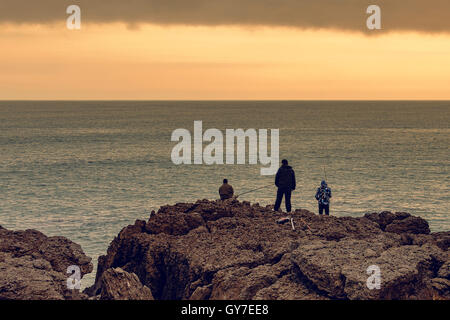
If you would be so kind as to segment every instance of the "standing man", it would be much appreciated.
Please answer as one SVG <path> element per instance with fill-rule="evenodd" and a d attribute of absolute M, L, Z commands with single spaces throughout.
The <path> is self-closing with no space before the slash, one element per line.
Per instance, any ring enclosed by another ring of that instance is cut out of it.
<path fill-rule="evenodd" d="M 326 181 L 322 181 L 320 186 L 317 190 L 315 197 L 318 201 L 319 211 L 319 215 L 322 215 L 324 210 L 325 211 L 325 215 L 329 216 L 329 210 L 330 200 L 328 200 L 332 197 L 331 190 L 327 185 Z"/>
<path fill-rule="evenodd" d="M 233 187 L 229 184 L 227 179 L 224 179 L 223 182 L 222 186 L 219 189 L 219 193 L 221 200 L 224 200 L 232 198 L 234 193 Z"/>
<path fill-rule="evenodd" d="M 296 184 L 295 173 L 291 166 L 288 165 L 288 161 L 285 159 L 282 160 L 282 165 L 277 172 L 275 179 L 275 185 L 278 187 L 277 196 L 274 208 L 275 212 L 279 210 L 282 200 L 284 194 L 285 199 L 285 203 L 287 212 L 291 212 L 291 195 L 292 191 L 296 189 Z"/>

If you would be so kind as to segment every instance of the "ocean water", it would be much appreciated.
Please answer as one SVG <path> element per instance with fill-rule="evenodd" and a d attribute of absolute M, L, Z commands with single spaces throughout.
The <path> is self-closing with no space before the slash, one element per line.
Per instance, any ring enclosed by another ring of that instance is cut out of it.
<path fill-rule="evenodd" d="M 173 165 L 170 155 L 175 142 L 171 142 L 172 130 L 185 128 L 193 132 L 194 120 L 203 120 L 203 129 L 216 128 L 225 132 L 226 128 L 280 129 L 280 159 L 287 158 L 296 171 L 298 186 L 292 197 L 293 207 L 316 211 L 315 191 L 325 175 L 333 192 L 331 214 L 338 216 L 361 216 L 365 213 L 384 210 L 409 212 L 427 219 L 433 231 L 450 231 L 449 198 L 449 182 L 450 102 L 334 102 L 220 101 L 186 102 L 0 102 L 0 225 L 10 229 L 37 229 L 48 235 L 62 235 L 80 244 L 96 264 L 98 256 L 105 253 L 110 242 L 122 228 L 138 219 L 147 219 L 151 210 L 165 204 L 218 198 L 217 191 L 223 178 L 227 177 L 237 193 L 273 183 L 274 176 L 260 176 L 261 165 Z M 242 196 L 241 199 L 266 205 L 275 202 L 275 186 Z M 93 281 L 93 274 L 85 278 L 84 287 Z"/>

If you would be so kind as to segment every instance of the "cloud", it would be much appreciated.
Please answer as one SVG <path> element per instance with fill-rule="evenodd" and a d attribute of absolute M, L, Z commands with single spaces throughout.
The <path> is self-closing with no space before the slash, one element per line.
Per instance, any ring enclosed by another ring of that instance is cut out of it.
<path fill-rule="evenodd" d="M 366 32 L 367 7 L 372 4 L 380 5 L 382 12 L 382 29 L 386 31 L 450 32 L 450 0 L 292 0 L 126 0 L 71 0 L 41 0 L 37 1 L 23 0 L 0 0 L 0 23 L 33 23 L 46 24 L 66 20 L 66 7 L 71 4 L 78 4 L 82 10 L 82 23 L 100 23 L 123 22 L 130 25 L 138 25 L 142 23 L 148 23 L 164 25 L 244 25 L 285 26 L 299 28 L 316 28 L 335 29 Z"/>

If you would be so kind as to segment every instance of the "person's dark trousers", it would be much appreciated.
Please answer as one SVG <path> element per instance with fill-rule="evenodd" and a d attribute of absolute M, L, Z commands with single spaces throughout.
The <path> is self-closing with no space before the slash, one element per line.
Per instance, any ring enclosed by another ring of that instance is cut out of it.
<path fill-rule="evenodd" d="M 291 193 L 293 191 L 289 188 L 278 188 L 276 201 L 275 203 L 274 210 L 277 211 L 278 211 L 281 205 L 282 199 L 284 194 L 285 200 L 286 210 L 287 212 L 291 212 Z"/>
<path fill-rule="evenodd" d="M 323 213 L 323 211 L 325 211 L 325 215 L 329 215 L 329 204 L 327 205 L 319 204 L 319 215 L 322 215 Z"/>

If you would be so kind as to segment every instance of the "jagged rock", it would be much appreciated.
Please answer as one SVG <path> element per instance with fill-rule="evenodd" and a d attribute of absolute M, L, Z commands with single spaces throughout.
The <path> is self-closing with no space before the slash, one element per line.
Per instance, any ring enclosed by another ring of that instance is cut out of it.
<path fill-rule="evenodd" d="M 15 257 L 20 257 L 24 255 L 29 255 L 35 258 L 42 258 L 49 261 L 55 271 L 66 273 L 67 266 L 76 265 L 80 267 L 82 275 L 92 272 L 93 266 L 91 262 L 91 258 L 87 257 L 82 250 L 81 246 L 63 237 L 48 237 L 36 230 L 16 231 L 10 231 L 3 228 L 0 232 L 0 252 L 9 252 Z"/>
<path fill-rule="evenodd" d="M 365 215 L 366 218 L 378 224 L 382 231 L 397 233 L 399 234 L 403 233 L 424 234 L 429 234 L 430 230 L 427 221 L 419 217 L 415 217 L 410 215 L 409 213 L 401 212 L 393 213 L 386 211 L 379 213 L 369 213 Z"/>
<path fill-rule="evenodd" d="M 212 292 L 210 298 L 216 300 L 248 300 L 253 298 L 259 290 L 263 289 L 272 285 L 279 279 L 282 274 L 287 272 L 291 265 L 287 264 L 283 261 L 275 265 L 267 264 L 260 265 L 253 268 L 245 266 L 235 268 L 233 267 L 220 270 L 216 273 L 212 281 Z"/>
<path fill-rule="evenodd" d="M 209 286 L 198 287 L 196 288 L 189 299 L 192 300 L 208 300 L 211 295 L 211 285 L 207 285 Z"/>
<path fill-rule="evenodd" d="M 63 237 L 48 237 L 36 230 L 16 231 L 10 231 L 0 227 L 0 275 L 0 299 L 35 300 L 87 299 L 86 295 L 75 289 L 71 290 L 67 288 L 67 278 L 71 275 L 66 273 L 68 266 L 76 265 L 80 267 L 81 276 L 91 272 L 93 268 L 90 258 L 86 256 L 79 245 Z"/>
<path fill-rule="evenodd" d="M 152 234 L 165 233 L 171 235 L 183 235 L 187 233 L 191 230 L 205 224 L 205 222 L 200 214 L 195 212 L 193 213 L 188 213 L 181 216 L 175 214 L 169 213 L 163 215 L 161 214 L 153 216 L 148 222 L 145 227 L 146 232 Z"/>
<path fill-rule="evenodd" d="M 365 215 L 365 217 L 372 221 L 376 222 L 383 231 L 385 231 L 385 229 L 388 225 L 397 220 L 402 220 L 407 218 L 411 216 L 409 213 L 400 212 L 394 213 L 392 213 L 388 211 L 384 211 L 380 213 L 369 213 Z"/>
<path fill-rule="evenodd" d="M 110 268 L 103 273 L 100 279 L 100 290 L 94 294 L 101 300 L 154 300 L 150 289 L 142 284 L 136 274 L 126 272 L 120 268 Z"/>
<path fill-rule="evenodd" d="M 295 266 L 290 262 L 291 254 L 286 253 L 277 264 L 265 264 L 252 268 L 247 267 L 231 268 L 224 269 L 217 272 L 212 281 L 210 299 L 218 300 L 279 299 L 325 299 L 313 290 L 311 290 L 302 282 L 295 270 Z"/>
<path fill-rule="evenodd" d="M 436 269 L 444 263 L 446 256 L 440 249 L 433 245 L 417 246 L 400 246 L 394 241 L 390 242 L 380 238 L 369 240 L 346 239 L 338 243 L 318 241 L 299 246 L 293 253 L 293 261 L 309 281 L 328 296 L 332 298 L 367 299 L 391 299 L 410 298 L 413 294 L 422 298 L 431 298 L 426 291 L 429 279 L 434 278 Z M 374 265 L 379 267 L 382 281 L 380 290 L 370 290 L 366 284 L 368 276 L 367 271 L 368 267 Z"/>
<path fill-rule="evenodd" d="M 413 216 L 400 220 L 395 220 L 390 224 L 386 226 L 385 231 L 387 232 L 391 232 L 399 234 L 403 233 L 424 234 L 429 234 L 430 232 L 429 226 L 427 221 L 419 217 L 411 217 Z"/>
<path fill-rule="evenodd" d="M 448 232 L 440 232 L 434 233 L 431 235 L 437 246 L 441 248 L 443 250 L 447 251 L 450 246 L 450 231 L 446 231 Z"/>
<path fill-rule="evenodd" d="M 280 278 L 273 284 L 258 291 L 255 295 L 253 299 L 258 300 L 328 300 L 328 298 L 317 293 L 313 290 L 310 290 L 295 273 L 291 273 L 284 275 Z"/>
<path fill-rule="evenodd" d="M 0 282 L 0 299 L 21 300 L 53 300 L 76 299 L 82 299 L 87 297 L 77 291 L 68 290 L 66 283 L 67 276 L 60 272 L 54 271 L 48 261 L 41 259 L 37 259 L 30 256 L 14 257 L 9 253 L 0 252 L 0 273 L 2 276 Z"/>
<path fill-rule="evenodd" d="M 450 299 L 450 281 L 449 279 L 441 278 L 435 278 L 431 280 L 431 281 L 433 289 L 435 289 L 439 294 L 437 297 L 440 298 Z M 435 296 L 434 294 L 433 298 L 436 298 L 436 294 Z"/>
<path fill-rule="evenodd" d="M 425 232 L 424 224 L 407 213 L 373 213 L 360 218 L 344 217 L 322 217 L 303 209 L 290 213 L 296 228 L 292 230 L 290 223 L 280 225 L 275 222 L 284 215 L 266 207 L 230 199 L 226 201 L 215 201 L 201 200 L 194 203 L 180 203 L 173 206 L 164 206 L 146 222 L 140 221 L 123 229 L 111 243 L 105 256 L 99 258 L 96 282 L 87 292 L 93 296 L 100 290 L 106 270 L 119 267 L 128 272 L 136 274 L 142 284 L 150 288 L 155 299 L 390 299 L 419 299 L 434 296 L 444 297 L 442 283 L 438 290 L 432 279 L 444 279 L 437 273 L 449 259 L 443 242 L 446 235 L 414 234 L 415 231 Z M 367 267 L 372 264 L 378 265 L 382 273 L 382 286 L 380 290 L 368 290 L 366 283 L 368 276 Z M 407 230 L 399 234 L 384 231 L 392 224 L 391 230 Z"/>
<path fill-rule="evenodd" d="M 450 261 L 447 260 L 441 267 L 438 272 L 438 277 L 443 278 L 449 279 L 450 281 Z"/>

